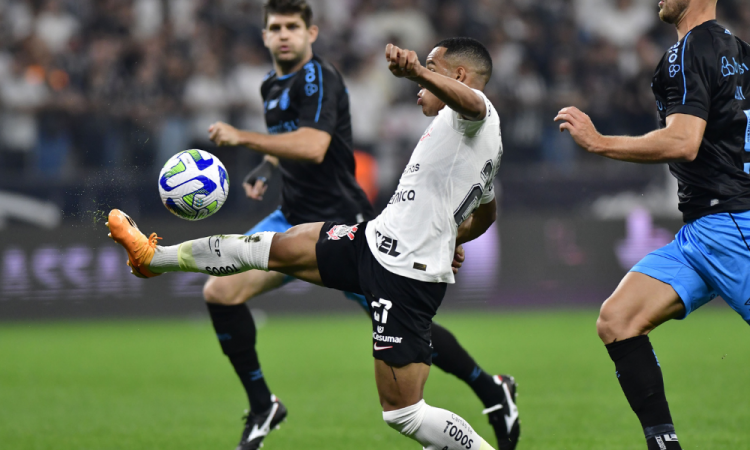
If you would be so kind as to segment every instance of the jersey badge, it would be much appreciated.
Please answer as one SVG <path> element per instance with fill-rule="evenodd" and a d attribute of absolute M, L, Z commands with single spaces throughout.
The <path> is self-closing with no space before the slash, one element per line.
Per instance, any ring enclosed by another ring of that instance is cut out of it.
<path fill-rule="evenodd" d="M 333 240 L 337 241 L 344 237 L 348 237 L 350 240 L 354 240 L 355 234 L 358 230 L 358 225 L 351 226 L 343 225 L 335 225 L 327 231 L 327 235 L 329 240 Z"/>
<path fill-rule="evenodd" d="M 431 137 L 431 133 L 434 127 L 430 127 L 428 131 L 426 131 L 420 139 L 420 142 L 422 142 L 428 138 Z"/>

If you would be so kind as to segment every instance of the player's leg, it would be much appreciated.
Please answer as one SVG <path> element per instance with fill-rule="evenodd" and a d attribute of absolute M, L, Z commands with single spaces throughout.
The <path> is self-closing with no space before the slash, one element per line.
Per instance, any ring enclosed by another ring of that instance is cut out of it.
<path fill-rule="evenodd" d="M 291 278 L 287 275 L 277 272 L 248 271 L 240 274 L 224 277 L 218 277 L 210 276 L 204 285 L 203 290 L 204 300 L 209 304 L 228 306 L 242 305 L 253 298 L 281 287 Z"/>
<path fill-rule="evenodd" d="M 597 324 L 597 331 L 615 365 L 617 378 L 632 409 L 640 420 L 649 450 L 666 450 L 680 449 L 666 397 L 661 367 L 647 335 L 650 331 L 666 321 L 684 315 L 684 306 L 679 296 L 671 286 L 641 273 L 629 272 L 609 299 L 603 304 Z"/>
<path fill-rule="evenodd" d="M 381 360 L 375 359 L 375 375 L 380 401 L 383 408 L 383 419 L 390 426 L 404 435 L 418 442 L 427 450 L 488 450 L 493 448 L 463 419 L 454 413 L 427 405 L 423 399 L 423 389 L 429 373 L 429 365 L 422 363 L 414 363 L 399 367 L 392 366 Z"/>
<path fill-rule="evenodd" d="M 273 407 L 272 395 L 264 377 L 256 350 L 257 332 L 253 317 L 245 302 L 254 297 L 282 286 L 287 276 L 277 272 L 250 271 L 227 277 L 210 277 L 204 286 L 203 293 L 216 335 L 222 350 L 232 365 L 246 392 L 250 407 L 249 426 L 265 417 L 265 413 Z M 243 441 L 248 439 L 243 433 Z"/>
<path fill-rule="evenodd" d="M 520 434 L 519 412 L 515 402 L 517 391 L 515 379 L 508 375 L 490 375 L 481 368 L 450 331 L 433 321 L 431 329 L 433 350 L 432 360 L 433 364 L 442 370 L 455 376 L 463 381 L 472 389 L 485 406 L 483 413 L 488 415 L 489 421 L 495 432 L 500 450 L 513 450 L 517 445 Z"/>
<path fill-rule="evenodd" d="M 248 428 L 256 422 L 265 422 L 265 412 L 273 408 L 272 396 L 262 372 L 256 349 L 257 333 L 252 313 L 244 303 L 252 298 L 279 287 L 294 278 L 277 272 L 265 272 L 256 270 L 225 277 L 209 277 L 204 286 L 203 293 L 213 325 L 221 347 L 241 381 L 249 400 L 250 410 L 242 441 L 246 441 Z M 244 235 L 250 235 L 263 231 L 284 232 L 292 227 L 282 212 L 278 209 L 258 223 Z"/>
<path fill-rule="evenodd" d="M 317 266 L 315 246 L 323 223 L 304 224 L 296 226 L 284 233 L 264 232 L 250 236 L 240 235 L 217 235 L 184 242 L 174 246 L 157 246 L 155 232 L 148 238 L 139 231 L 133 220 L 119 210 L 111 210 L 107 224 L 112 238 L 126 249 L 129 259 L 128 263 L 136 276 L 151 277 L 168 272 L 194 272 L 217 276 L 229 276 L 253 270 L 271 270 L 287 274 L 314 284 L 322 284 Z"/>
<path fill-rule="evenodd" d="M 639 418 L 650 450 L 680 449 L 666 397 L 661 367 L 647 334 L 661 324 L 671 319 L 682 318 L 715 296 L 710 288 L 684 257 L 677 243 L 673 243 L 647 256 L 628 273 L 614 292 L 603 304 L 597 323 L 597 331 L 615 365 L 618 380 L 631 407 Z"/>
<path fill-rule="evenodd" d="M 614 292 L 602 305 L 597 322 L 597 331 L 600 337 L 605 344 L 623 341 L 630 338 L 645 335 L 666 321 L 684 316 L 685 312 L 685 307 L 680 297 L 672 286 L 642 273 L 636 272 L 629 272 L 623 279 Z"/>
<path fill-rule="evenodd" d="M 483 371 L 450 331 L 436 323 L 432 322 L 431 332 L 433 349 L 432 358 L 432 363 L 440 369 L 455 376 L 468 384 L 483 403 L 485 407 L 484 413 L 488 415 L 489 421 L 495 431 L 499 450 L 512 450 L 516 447 L 520 433 L 520 425 L 518 417 L 518 410 L 515 403 L 516 395 L 516 384 L 513 377 L 506 375 L 500 375 L 492 376 Z M 369 305 L 366 298 L 362 295 L 349 292 L 345 292 L 346 297 L 360 305 L 369 317 L 371 313 Z"/>

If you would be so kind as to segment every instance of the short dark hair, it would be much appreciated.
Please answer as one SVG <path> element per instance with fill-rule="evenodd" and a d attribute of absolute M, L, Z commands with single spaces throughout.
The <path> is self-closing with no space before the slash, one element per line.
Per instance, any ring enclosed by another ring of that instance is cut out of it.
<path fill-rule="evenodd" d="M 455 37 L 440 41 L 435 47 L 441 47 L 446 48 L 444 58 L 454 58 L 471 63 L 476 69 L 478 74 L 484 77 L 486 84 L 491 77 L 493 65 L 490 54 L 486 47 L 481 43 L 475 39 L 467 37 Z"/>
<path fill-rule="evenodd" d="M 310 27 L 312 20 L 312 9 L 306 0 L 268 0 L 263 4 L 264 18 L 264 26 L 267 26 L 269 14 L 273 14 L 288 15 L 299 14 L 307 27 Z"/>

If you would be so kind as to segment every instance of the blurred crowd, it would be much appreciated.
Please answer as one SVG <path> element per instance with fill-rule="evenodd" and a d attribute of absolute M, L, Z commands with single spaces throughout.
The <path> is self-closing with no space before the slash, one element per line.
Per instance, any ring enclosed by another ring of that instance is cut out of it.
<path fill-rule="evenodd" d="M 205 129 L 218 119 L 246 129 L 265 131 L 259 85 L 272 66 L 261 39 L 262 19 L 261 0 L 0 0 L 0 175 L 23 174 L 25 179 L 72 179 L 88 170 L 138 166 L 156 170 L 168 157 L 182 149 L 194 147 L 212 150 Z M 356 147 L 375 156 L 385 185 L 394 181 L 426 123 L 416 107 L 416 85 L 390 76 L 383 61 L 382 50 L 388 41 L 418 51 L 422 58 L 441 37 L 473 36 L 488 45 L 496 67 L 487 92 L 502 115 L 506 163 L 551 165 L 561 170 L 573 170 L 585 156 L 550 121 L 561 106 L 576 105 L 588 112 L 602 132 L 638 134 L 655 128 L 655 107 L 649 84 L 655 67 L 665 50 L 677 40 L 674 28 L 659 22 L 657 0 L 310 0 L 321 34 L 314 51 L 335 64 L 346 77 L 350 94 Z M 740 37 L 750 41 L 750 3 L 745 0 L 721 0 L 719 20 Z"/>

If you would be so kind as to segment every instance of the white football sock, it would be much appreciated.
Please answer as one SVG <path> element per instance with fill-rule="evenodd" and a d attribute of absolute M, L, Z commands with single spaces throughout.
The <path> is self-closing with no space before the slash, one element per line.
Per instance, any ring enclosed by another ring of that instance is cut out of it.
<path fill-rule="evenodd" d="M 396 411 L 383 412 L 383 417 L 387 424 L 404 435 L 418 442 L 427 450 L 495 450 L 478 435 L 464 419 L 446 410 L 429 406 L 422 399 L 419 403 Z"/>
<path fill-rule="evenodd" d="M 251 236 L 239 235 L 218 235 L 185 242 L 174 246 L 158 246 L 148 269 L 155 273 L 174 272 L 196 272 L 208 274 L 214 276 L 227 276 L 251 270 L 261 270 L 268 271 L 268 264 L 274 232 L 260 232 Z"/>

